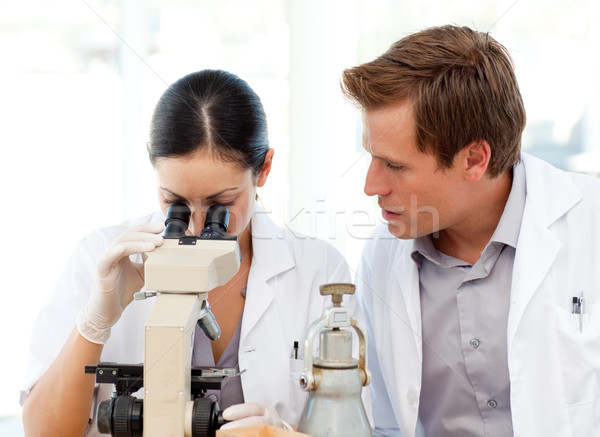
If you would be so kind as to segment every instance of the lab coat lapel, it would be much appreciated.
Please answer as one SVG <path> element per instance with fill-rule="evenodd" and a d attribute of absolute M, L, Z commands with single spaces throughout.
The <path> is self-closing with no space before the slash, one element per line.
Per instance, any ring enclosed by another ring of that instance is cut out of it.
<path fill-rule="evenodd" d="M 560 244 L 548 229 L 540 226 L 539 220 L 532 206 L 526 202 L 518 245 L 514 262 L 511 295 L 511 307 L 508 320 L 508 335 L 509 345 L 516 332 L 518 325 L 529 302 L 545 277 L 559 250 Z"/>
<path fill-rule="evenodd" d="M 529 302 L 545 278 L 560 249 L 560 244 L 549 228 L 558 219 L 579 202 L 581 196 L 569 177 L 540 160 L 524 154 L 523 163 L 525 167 L 526 189 L 526 200 L 515 258 L 511 291 L 511 308 L 508 321 L 508 337 L 509 347 Z M 532 175 L 529 179 L 528 172 Z"/>
<path fill-rule="evenodd" d="M 397 283 L 407 314 L 402 317 L 415 335 L 415 339 L 419 339 L 419 350 L 421 350 L 420 343 L 422 327 L 421 322 L 420 295 L 418 268 L 411 255 L 414 249 L 414 240 L 408 240 L 402 248 L 403 253 L 397 255 L 397 260 L 394 267 L 394 272 Z M 409 318 L 406 321 L 405 317 Z"/>
<path fill-rule="evenodd" d="M 273 301 L 275 297 L 275 291 L 269 284 L 269 280 L 290 269 L 294 268 L 295 264 L 291 253 L 283 234 L 283 230 L 275 225 L 270 219 L 265 211 L 257 205 L 253 215 L 251 224 L 253 251 L 253 258 L 248 280 L 246 303 L 242 322 L 241 341 L 251 332 Z"/>
<path fill-rule="evenodd" d="M 387 375 L 394 375 L 394 390 L 389 390 L 392 406 L 397 417 L 399 417 L 404 429 L 416 429 L 418 417 L 414 402 L 418 402 L 421 384 L 422 360 L 422 325 L 421 316 L 419 275 L 418 268 L 411 255 L 414 248 L 414 240 L 409 240 L 404 244 L 399 246 L 400 250 L 396 254 L 396 261 L 394 265 L 395 280 L 389 293 L 391 309 L 397 320 L 388 326 L 398 326 L 403 329 L 395 329 L 389 334 L 393 339 L 389 351 L 393 357 L 388 363 L 393 365 L 386 370 Z M 393 296 L 401 300 L 401 302 L 395 300 Z M 408 345 L 415 345 L 413 349 Z"/>

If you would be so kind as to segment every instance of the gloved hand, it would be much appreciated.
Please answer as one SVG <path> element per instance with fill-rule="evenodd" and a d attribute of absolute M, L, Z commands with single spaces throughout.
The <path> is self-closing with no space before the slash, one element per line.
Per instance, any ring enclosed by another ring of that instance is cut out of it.
<path fill-rule="evenodd" d="M 231 406 L 223 411 L 223 418 L 229 422 L 222 426 L 221 429 L 227 429 L 251 426 L 265 425 L 292 430 L 290 425 L 281 420 L 275 408 L 271 405 L 255 403 L 244 403 Z"/>
<path fill-rule="evenodd" d="M 163 237 L 159 234 L 164 228 L 163 224 L 149 223 L 133 227 L 124 232 L 99 259 L 97 263 L 97 271 L 86 307 L 82 309 L 78 316 L 77 325 L 80 334 L 90 342 L 100 344 L 104 344 L 110 336 L 110 329 L 119 319 L 124 309 L 133 299 L 133 295 L 144 286 L 144 273 L 143 264 L 130 262 L 129 254 L 150 252 L 163 243 Z"/>

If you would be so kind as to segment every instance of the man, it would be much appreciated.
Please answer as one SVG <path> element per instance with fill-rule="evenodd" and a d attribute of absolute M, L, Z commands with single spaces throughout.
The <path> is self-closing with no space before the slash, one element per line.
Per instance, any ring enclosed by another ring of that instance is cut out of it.
<path fill-rule="evenodd" d="M 344 71 L 342 85 L 345 95 L 362 109 L 364 147 L 372 157 L 365 184 L 365 194 L 377 196 L 385 222 L 367 243 L 355 278 L 368 332 L 375 432 L 383 435 L 474 436 L 600 436 L 600 180 L 559 170 L 519 151 L 526 115 L 508 51 L 488 35 L 465 27 L 445 26 L 424 30 L 400 40 L 376 60 Z"/>

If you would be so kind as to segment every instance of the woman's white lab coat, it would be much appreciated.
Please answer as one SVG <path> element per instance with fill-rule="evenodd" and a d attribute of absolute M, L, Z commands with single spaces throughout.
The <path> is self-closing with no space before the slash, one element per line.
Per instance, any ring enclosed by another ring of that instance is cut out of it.
<path fill-rule="evenodd" d="M 276 406 L 281 418 L 289 423 L 298 424 L 307 394 L 300 389 L 298 379 L 304 361 L 289 359 L 294 341 L 298 341 L 301 347 L 299 358 L 303 358 L 303 340 L 311 323 L 320 316 L 326 301 L 319 293 L 319 285 L 330 282 L 350 282 L 348 267 L 343 257 L 329 244 L 277 227 L 260 207 L 256 207 L 252 219 L 253 259 L 249 275 L 239 343 L 239 368 L 246 371 L 241 375 L 245 401 L 266 403 Z M 52 363 L 74 326 L 78 312 L 86 304 L 97 258 L 127 228 L 143 222 L 163 222 L 162 214 L 158 212 L 140 219 L 97 231 L 80 243 L 48 302 L 36 320 L 30 350 L 30 365 L 21 398 L 22 404 L 30 389 Z M 143 362 L 144 324 L 155 299 L 133 302 L 127 307 L 120 320 L 111 330 L 111 336 L 104 348 L 101 360 L 132 364 Z M 97 402 L 109 397 L 112 390 L 111 384 L 100 384 Z M 89 435 L 96 435 L 93 429 Z"/>
<path fill-rule="evenodd" d="M 507 336 L 512 418 L 514 435 L 522 437 L 575 436 L 581 437 L 600 436 L 600 179 L 564 172 L 526 154 L 522 160 L 525 170 L 527 196 L 513 269 Z M 391 236 L 382 226 L 367 244 L 356 276 L 359 298 L 366 314 L 366 324 L 370 334 L 370 366 L 373 376 L 372 404 L 375 424 L 383 435 L 413 436 L 423 433 L 418 421 L 422 359 L 421 325 L 418 270 L 411 257 L 413 240 L 402 241 Z M 579 316 L 572 313 L 572 297 L 584 294 L 583 324 L 580 332 Z"/>

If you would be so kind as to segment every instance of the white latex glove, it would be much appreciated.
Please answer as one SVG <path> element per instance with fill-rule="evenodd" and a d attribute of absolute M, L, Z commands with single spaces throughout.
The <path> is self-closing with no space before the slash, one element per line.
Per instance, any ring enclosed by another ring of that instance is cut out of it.
<path fill-rule="evenodd" d="M 144 271 L 143 264 L 131 262 L 129 256 L 138 253 L 150 252 L 163 243 L 163 237 L 159 235 L 165 227 L 161 224 L 150 223 L 133 227 L 124 232 L 99 259 L 97 263 L 97 272 L 92 285 L 91 293 L 86 306 L 78 315 L 77 326 L 80 334 L 89 341 L 98 344 L 104 344 L 110 336 L 110 329 L 119 319 L 124 309 L 133 299 L 133 295 L 144 286 Z"/>
<path fill-rule="evenodd" d="M 279 428 L 283 428 L 292 430 L 291 426 L 281 420 L 275 408 L 271 405 L 255 403 L 244 403 L 231 406 L 223 411 L 223 418 L 229 422 L 222 426 L 221 429 L 228 429 L 251 426 L 267 425 Z"/>

